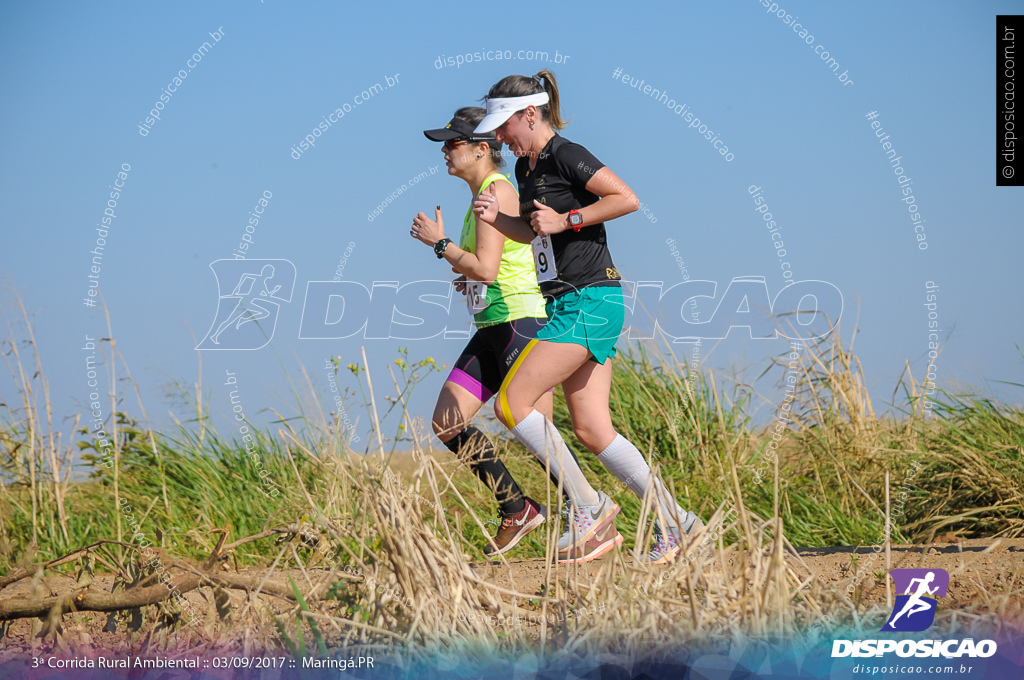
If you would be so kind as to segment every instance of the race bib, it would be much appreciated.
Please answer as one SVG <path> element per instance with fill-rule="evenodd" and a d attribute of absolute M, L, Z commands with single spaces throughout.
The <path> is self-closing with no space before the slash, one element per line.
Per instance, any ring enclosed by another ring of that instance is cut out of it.
<path fill-rule="evenodd" d="M 557 274 L 553 249 L 549 236 L 538 236 L 531 242 L 535 263 L 535 268 L 538 282 L 548 281 L 557 278 Z"/>
<path fill-rule="evenodd" d="M 468 309 L 470 314 L 474 315 L 481 312 L 489 306 L 487 299 L 487 285 L 481 282 L 467 280 L 466 295 Z"/>

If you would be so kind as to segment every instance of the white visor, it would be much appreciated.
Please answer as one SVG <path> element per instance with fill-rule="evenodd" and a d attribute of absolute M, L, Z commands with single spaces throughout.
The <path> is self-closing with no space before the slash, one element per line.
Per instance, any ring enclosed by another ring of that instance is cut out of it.
<path fill-rule="evenodd" d="M 493 131 L 504 123 L 515 113 L 525 109 L 530 105 L 540 106 L 549 102 L 549 96 L 547 91 L 524 96 L 507 98 L 487 98 L 486 103 L 486 115 L 474 131 L 475 134 L 487 133 Z"/>

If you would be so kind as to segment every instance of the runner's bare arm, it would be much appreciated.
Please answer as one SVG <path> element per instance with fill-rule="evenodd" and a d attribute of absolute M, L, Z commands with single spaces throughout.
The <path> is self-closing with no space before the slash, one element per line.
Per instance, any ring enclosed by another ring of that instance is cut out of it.
<path fill-rule="evenodd" d="M 478 219 L 476 229 L 476 242 L 475 253 L 471 253 L 459 247 L 453 242 L 448 245 L 442 257 L 452 266 L 453 270 L 474 281 L 491 282 L 497 277 L 504 243 L 504 236 L 492 227 Z M 413 221 L 412 232 L 413 237 L 430 246 L 445 237 L 444 225 L 440 205 L 435 211 L 435 219 L 431 220 L 421 211 Z"/>
<path fill-rule="evenodd" d="M 639 206 L 639 200 L 633 191 L 613 172 L 608 167 L 604 167 L 590 178 L 586 185 L 586 189 L 595 195 L 600 196 L 601 200 L 589 206 L 580 209 L 584 227 L 602 222 L 606 222 L 638 210 Z"/>
<path fill-rule="evenodd" d="M 499 231 L 507 237 L 521 243 L 530 243 L 536 236 L 530 225 L 518 215 L 519 199 L 512 186 L 504 182 L 495 182 L 477 197 L 473 205 L 478 220 L 482 220 L 491 224 Z"/>
<path fill-rule="evenodd" d="M 492 282 L 498 277 L 505 240 L 505 236 L 492 225 L 477 218 L 476 223 L 476 244 L 474 254 L 460 249 L 449 260 L 455 269 L 473 281 Z"/>

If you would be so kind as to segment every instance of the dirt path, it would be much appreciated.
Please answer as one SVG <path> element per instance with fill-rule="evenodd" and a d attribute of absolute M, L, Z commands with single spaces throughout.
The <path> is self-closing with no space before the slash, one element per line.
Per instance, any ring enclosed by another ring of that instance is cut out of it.
<path fill-rule="evenodd" d="M 941 609 L 952 610 L 991 602 L 994 596 L 1024 587 L 1024 539 L 976 539 L 928 545 L 895 545 L 891 547 L 891 568 L 942 568 L 950 574 L 950 583 L 947 595 L 940 604 Z M 825 587 L 834 587 L 842 594 L 854 580 L 858 585 L 858 604 L 883 604 L 886 600 L 886 564 L 884 551 L 876 555 L 870 548 L 833 547 L 829 548 L 798 548 L 799 559 L 789 555 L 787 559 L 800 575 L 807 574 L 804 564 Z M 548 578 L 548 565 L 544 559 L 509 559 L 507 568 L 499 562 L 473 564 L 475 571 L 488 580 L 523 593 L 540 594 Z M 591 563 L 577 566 L 584 582 L 612 556 Z M 1016 607 L 1007 611 L 1024 631 L 1024 602 L 1017 598 Z M 555 581 L 566 576 L 566 566 L 554 567 Z M 632 556 L 626 556 L 627 564 L 632 562 Z"/>
<path fill-rule="evenodd" d="M 1019 597 L 1024 581 L 1024 539 L 1001 540 L 996 539 L 933 544 L 929 546 L 892 546 L 892 568 L 943 568 L 950 574 L 950 588 L 939 608 L 948 611 L 972 606 L 974 613 L 999 610 L 1003 619 L 1024 631 L 1024 601 Z M 806 578 L 808 568 L 824 586 L 843 592 L 854 578 L 863 585 L 857 594 L 859 606 L 885 603 L 886 597 L 886 572 L 884 552 L 872 560 L 870 548 L 798 548 L 799 557 L 787 556 L 795 572 Z M 153 641 L 157 624 L 157 607 L 149 607 L 137 621 L 137 633 L 125 634 L 123 624 L 114 632 L 109 632 L 110 616 L 99 612 L 70 613 L 63 617 L 63 642 L 73 648 L 90 648 L 112 652 L 135 649 L 146 641 Z M 230 633 L 211 638 L 200 623 L 195 626 L 191 644 L 199 644 L 208 649 L 230 647 L 260 648 L 264 644 L 278 645 L 271 614 L 281 614 L 291 609 L 285 601 L 260 595 L 260 604 L 252 606 L 260 626 L 240 625 L 228 626 Z M 477 574 L 494 584 L 525 594 L 540 595 L 548 578 L 549 564 L 543 559 L 512 559 L 505 563 L 494 561 L 470 565 Z M 34 645 L 52 649 L 52 643 L 33 637 L 33 625 L 38 631 L 39 621 L 22 619 L 0 628 L 0 661 L 29 652 Z M 17 597 L 65 594 L 78 591 L 73 577 L 50 573 L 38 580 L 24 579 L 1 591 L 0 600 Z M 211 588 L 201 588 L 186 595 L 196 608 L 206 613 L 211 630 L 224 628 L 217 625 L 216 596 Z M 575 567 L 584 586 L 612 560 L 623 559 L 627 566 L 633 562 L 629 553 L 623 553 Z M 247 594 L 240 591 L 224 591 L 236 615 L 245 607 Z M 99 574 L 91 587 L 109 591 L 114 581 L 110 575 Z M 570 566 L 554 565 L 552 583 L 566 579 Z M 286 574 L 275 574 L 274 579 L 284 583 L 289 575 L 301 584 L 306 576 L 294 569 Z M 314 580 L 329 578 L 327 571 L 309 570 Z M 1017 592 L 1016 599 L 1008 603 L 1002 593 Z M 580 612 L 581 618 L 597 612 Z"/>

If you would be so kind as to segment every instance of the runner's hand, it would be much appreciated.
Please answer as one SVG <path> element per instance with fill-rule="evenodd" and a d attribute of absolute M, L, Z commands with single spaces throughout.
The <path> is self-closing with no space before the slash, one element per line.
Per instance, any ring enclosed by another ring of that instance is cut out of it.
<path fill-rule="evenodd" d="M 497 218 L 499 211 L 499 206 L 494 184 L 492 183 L 487 189 L 479 194 L 473 204 L 474 212 L 479 220 L 493 224 Z"/>
<path fill-rule="evenodd" d="M 550 235 L 560 233 L 566 230 L 568 227 L 565 216 L 546 205 L 534 200 L 535 207 L 538 209 L 531 214 L 531 226 L 537 235 Z"/>
<path fill-rule="evenodd" d="M 413 221 L 410 233 L 411 236 L 432 247 L 438 241 L 445 238 L 444 232 L 442 215 L 440 205 L 435 208 L 435 220 L 429 219 L 423 212 L 419 212 Z"/>
<path fill-rule="evenodd" d="M 462 275 L 454 280 L 453 284 L 456 290 L 466 296 L 467 290 L 467 279 L 465 275 Z"/>

